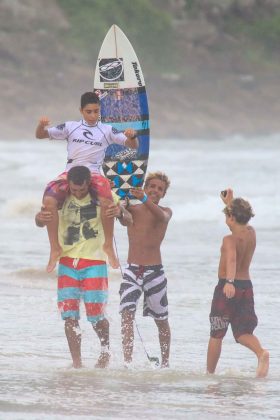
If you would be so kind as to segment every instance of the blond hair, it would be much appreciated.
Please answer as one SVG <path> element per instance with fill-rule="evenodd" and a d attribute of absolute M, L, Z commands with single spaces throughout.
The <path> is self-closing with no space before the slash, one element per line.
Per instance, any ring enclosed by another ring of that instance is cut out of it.
<path fill-rule="evenodd" d="M 237 223 L 245 225 L 254 216 L 253 210 L 249 202 L 241 198 L 236 198 L 232 200 L 232 201 L 229 205 L 224 208 L 223 212 L 228 216 L 233 216 L 235 219 Z"/>
<path fill-rule="evenodd" d="M 147 178 L 146 176 L 144 187 L 147 187 L 149 183 L 152 179 L 159 179 L 159 180 L 164 182 L 165 184 L 165 190 L 164 192 L 165 194 L 170 185 L 170 181 L 166 174 L 160 171 L 155 171 L 157 172 L 149 173 L 148 172 Z"/>

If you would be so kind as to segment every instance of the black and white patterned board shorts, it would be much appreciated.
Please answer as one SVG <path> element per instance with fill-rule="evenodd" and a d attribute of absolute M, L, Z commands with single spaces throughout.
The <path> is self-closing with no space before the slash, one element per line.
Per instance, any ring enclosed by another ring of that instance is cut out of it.
<path fill-rule="evenodd" d="M 149 316 L 159 320 L 164 320 L 168 318 L 167 280 L 162 265 L 144 266 L 143 265 L 129 264 L 124 271 L 123 280 L 120 287 L 120 313 L 125 310 L 135 311 L 142 292 L 144 293 L 143 316 Z"/>

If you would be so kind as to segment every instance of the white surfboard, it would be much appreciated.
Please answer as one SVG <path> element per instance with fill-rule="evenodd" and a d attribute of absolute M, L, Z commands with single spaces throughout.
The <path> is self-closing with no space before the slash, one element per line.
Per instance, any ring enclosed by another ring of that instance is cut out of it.
<path fill-rule="evenodd" d="M 140 64 L 135 52 L 131 44 L 125 35 L 117 25 L 113 25 L 108 32 L 102 44 L 99 54 L 96 67 L 94 79 L 94 91 L 99 95 L 101 103 L 101 119 L 103 123 L 108 123 L 118 130 L 123 131 L 127 128 L 132 128 L 137 131 L 137 136 L 139 140 L 139 147 L 137 151 L 125 148 L 118 145 L 112 145 L 107 148 L 103 169 L 105 174 L 109 179 L 115 183 L 115 190 L 122 198 L 129 194 L 130 187 L 142 186 L 144 179 L 147 167 L 149 152 L 149 114 L 145 83 Z"/>

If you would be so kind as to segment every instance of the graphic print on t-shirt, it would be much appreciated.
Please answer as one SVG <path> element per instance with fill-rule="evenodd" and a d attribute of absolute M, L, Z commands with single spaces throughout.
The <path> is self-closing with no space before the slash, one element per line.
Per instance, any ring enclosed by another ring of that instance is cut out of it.
<path fill-rule="evenodd" d="M 72 245 L 82 239 L 87 240 L 91 238 L 95 238 L 98 234 L 98 230 L 91 227 L 91 221 L 97 217 L 97 211 L 96 206 L 92 201 L 90 204 L 82 206 L 78 205 L 76 202 L 70 201 L 66 209 L 65 210 L 65 214 L 67 214 L 67 220 L 65 220 L 66 230 L 65 228 L 63 239 L 64 245 Z"/>

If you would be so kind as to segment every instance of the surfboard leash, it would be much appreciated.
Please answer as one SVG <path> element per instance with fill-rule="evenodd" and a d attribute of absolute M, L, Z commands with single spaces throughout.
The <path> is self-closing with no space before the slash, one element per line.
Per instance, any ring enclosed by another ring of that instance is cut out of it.
<path fill-rule="evenodd" d="M 142 337 L 140 333 L 138 325 L 135 318 L 134 317 L 134 321 L 138 335 L 142 344 L 144 351 L 148 359 L 151 363 L 155 363 L 156 366 L 159 366 L 160 362 L 158 357 L 149 355 L 145 345 Z M 122 278 L 123 280 L 124 278 L 124 276 L 120 261 L 115 236 L 113 236 L 113 239 L 117 257 L 119 265 Z"/>

